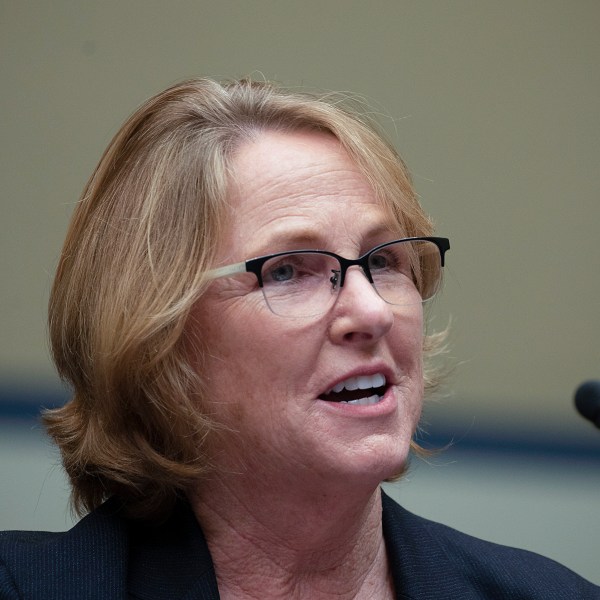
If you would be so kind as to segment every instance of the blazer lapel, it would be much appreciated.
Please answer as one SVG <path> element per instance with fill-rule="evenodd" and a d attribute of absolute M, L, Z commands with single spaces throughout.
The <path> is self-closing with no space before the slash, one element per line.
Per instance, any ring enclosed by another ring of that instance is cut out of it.
<path fill-rule="evenodd" d="M 480 600 L 480 598 L 465 581 L 448 559 L 443 547 L 432 536 L 420 518 L 405 510 L 382 492 L 383 514 L 383 532 L 398 599 L 439 600 Z"/>
<path fill-rule="evenodd" d="M 130 536 L 128 587 L 130 597 L 143 600 L 218 600 L 219 596 L 216 578 L 210 554 L 202 531 L 190 507 L 185 503 L 179 503 L 170 519 L 158 526 L 139 523 L 133 524 Z"/>

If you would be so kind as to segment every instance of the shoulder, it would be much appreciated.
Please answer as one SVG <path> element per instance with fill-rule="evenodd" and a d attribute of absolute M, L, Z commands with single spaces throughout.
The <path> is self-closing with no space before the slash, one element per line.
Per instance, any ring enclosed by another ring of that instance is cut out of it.
<path fill-rule="evenodd" d="M 55 599 L 67 600 L 71 598 L 122 597 L 125 578 L 123 571 L 126 564 L 127 534 L 125 521 L 120 518 L 115 503 L 109 503 L 85 517 L 69 531 L 57 533 L 21 531 L 0 532 L 0 598 L 8 600 L 12 598 Z"/>
<path fill-rule="evenodd" d="M 453 598 L 528 598 L 532 600 L 572 600 L 579 599 L 600 600 L 600 588 L 590 583 L 560 564 L 534 553 L 485 541 L 463 533 L 441 524 L 417 516 L 406 510 L 384 495 L 383 502 L 383 519 L 384 533 L 394 573 L 400 576 L 409 597 Z"/>
<path fill-rule="evenodd" d="M 166 599 L 188 595 L 208 600 L 218 598 L 217 582 L 209 551 L 201 528 L 187 502 L 181 501 L 164 521 L 154 522 L 130 519 L 123 515 L 117 500 L 110 500 L 101 507 L 84 518 L 69 531 L 61 533 L 33 532 L 7 532 L 0 534 L 0 600 L 82 600 L 100 600 L 132 597 Z"/>

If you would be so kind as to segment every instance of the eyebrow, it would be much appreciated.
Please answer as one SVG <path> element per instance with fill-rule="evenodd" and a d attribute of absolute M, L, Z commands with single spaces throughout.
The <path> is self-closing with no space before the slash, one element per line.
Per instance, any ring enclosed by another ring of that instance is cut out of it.
<path fill-rule="evenodd" d="M 252 253 L 252 256 L 260 256 L 279 251 L 283 251 L 295 249 L 317 249 L 324 241 L 321 235 L 315 231 L 308 228 L 295 229 L 267 234 L 257 247 L 257 251 Z"/>
<path fill-rule="evenodd" d="M 258 257 L 277 252 L 284 252 L 288 250 L 307 249 L 324 249 L 327 238 L 309 227 L 301 227 L 299 228 L 291 228 L 287 230 L 282 229 L 266 237 L 257 247 L 257 251 L 251 252 L 249 257 Z M 367 230 L 367 232 L 361 235 L 361 247 L 364 240 L 373 240 L 381 237 L 385 234 L 389 235 L 393 233 L 393 229 L 381 222 Z"/>

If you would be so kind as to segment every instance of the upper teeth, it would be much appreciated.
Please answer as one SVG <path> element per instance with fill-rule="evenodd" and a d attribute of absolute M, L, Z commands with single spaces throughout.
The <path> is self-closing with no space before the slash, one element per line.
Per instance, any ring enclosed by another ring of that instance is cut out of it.
<path fill-rule="evenodd" d="M 338 393 L 345 389 L 349 390 L 377 388 L 384 386 L 386 383 L 386 379 L 384 375 L 380 373 L 370 376 L 362 376 L 352 377 L 342 381 L 326 392 L 327 393 L 333 392 Z"/>

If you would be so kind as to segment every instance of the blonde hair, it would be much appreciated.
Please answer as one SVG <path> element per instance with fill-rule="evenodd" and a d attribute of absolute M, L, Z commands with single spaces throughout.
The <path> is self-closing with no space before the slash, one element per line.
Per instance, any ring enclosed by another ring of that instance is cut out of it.
<path fill-rule="evenodd" d="M 191 309 L 204 288 L 203 275 L 211 266 L 222 227 L 231 158 L 239 145 L 266 130 L 314 130 L 332 133 L 364 172 L 389 214 L 392 225 L 406 236 L 431 235 L 433 225 L 421 209 L 403 161 L 367 118 L 341 105 L 338 97 L 320 97 L 246 79 L 221 84 L 206 78 L 178 83 L 147 101 L 126 121 L 108 147 L 88 183 L 75 210 L 60 259 L 49 303 L 49 327 L 53 356 L 61 377 L 73 387 L 73 397 L 66 405 L 44 414 L 49 433 L 61 450 L 64 466 L 71 480 L 73 505 L 79 513 L 92 510 L 110 495 L 119 495 L 134 516 L 156 518 L 168 511 L 176 496 L 208 472 L 206 444 L 214 427 L 209 415 L 202 413 L 202 373 L 192 367 L 186 348 L 186 323 Z M 425 335 L 424 354 L 435 352 L 436 345 Z M 426 374 L 426 388 L 437 382 Z"/>

